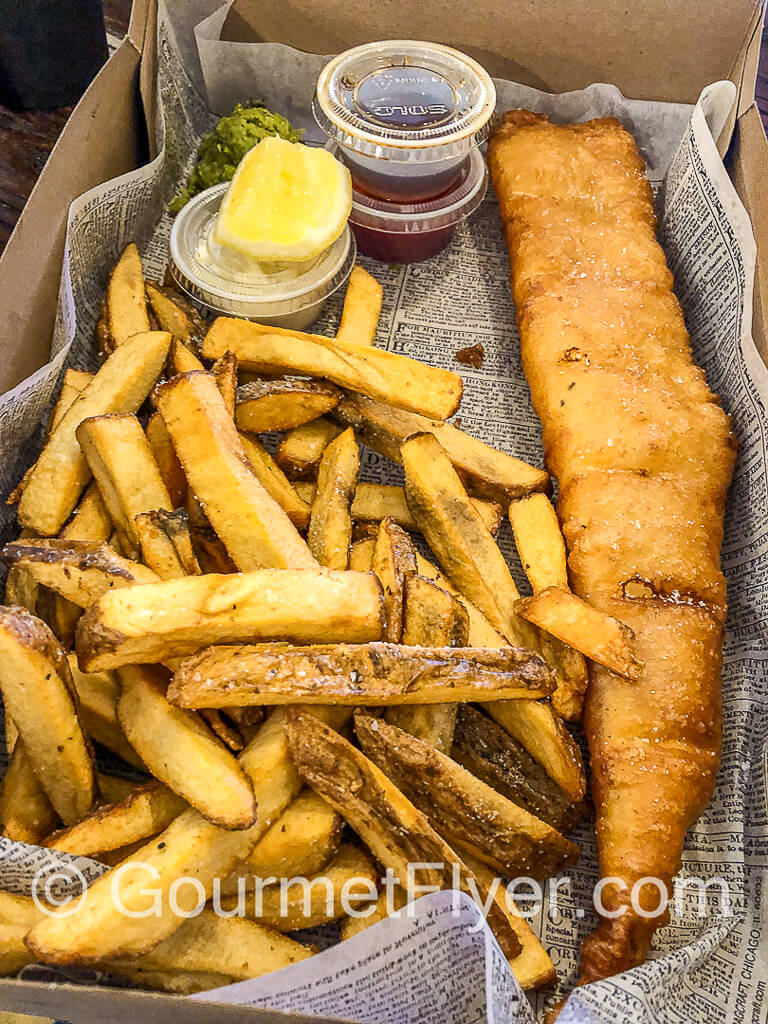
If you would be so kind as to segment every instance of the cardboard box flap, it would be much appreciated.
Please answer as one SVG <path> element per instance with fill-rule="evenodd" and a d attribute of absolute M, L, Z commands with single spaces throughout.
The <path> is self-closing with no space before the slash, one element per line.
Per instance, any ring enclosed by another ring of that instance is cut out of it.
<path fill-rule="evenodd" d="M 279 41 L 312 53 L 333 53 L 363 42 L 391 38 L 419 38 L 453 44 L 481 61 L 492 73 L 551 93 L 580 89 L 596 81 L 616 84 L 627 97 L 694 103 L 704 85 L 727 77 L 752 30 L 761 0 L 655 0 L 630 5 L 613 0 L 601 5 L 591 0 L 554 0 L 546 5 L 525 0 L 478 0 L 447 16 L 445 0 L 424 0 L 399 11 L 393 20 L 391 4 L 371 3 L 348 4 L 348 0 L 285 0 L 277 5 L 257 0 L 236 0 L 225 22 L 222 38 L 235 41 Z"/>

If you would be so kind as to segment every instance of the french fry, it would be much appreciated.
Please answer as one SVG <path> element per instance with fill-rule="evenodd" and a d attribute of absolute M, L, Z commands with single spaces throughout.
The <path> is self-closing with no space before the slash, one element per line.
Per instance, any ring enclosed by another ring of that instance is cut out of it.
<path fill-rule="evenodd" d="M 155 412 L 150 416 L 146 429 L 147 438 L 162 479 L 168 491 L 173 508 L 178 508 L 184 506 L 187 490 L 186 477 L 176 454 L 162 418 L 159 413 Z"/>
<path fill-rule="evenodd" d="M 565 544 L 555 511 L 546 495 L 534 494 L 510 504 L 509 517 L 523 568 L 535 594 L 551 585 L 569 590 Z M 543 634 L 541 638 L 542 653 L 556 671 L 557 685 L 551 699 L 555 711 L 563 718 L 576 720 L 580 717 L 588 681 L 586 664 L 582 654 L 548 634 Z"/>
<path fill-rule="evenodd" d="M 459 708 L 450 756 L 474 775 L 502 795 L 561 832 L 568 832 L 583 815 L 584 809 L 582 802 L 575 803 L 548 775 L 542 765 L 496 722 L 469 705 Z"/>
<path fill-rule="evenodd" d="M 81 671 L 77 663 L 76 654 L 68 654 L 68 663 L 79 701 L 81 718 L 86 734 L 94 741 L 116 754 L 129 764 L 142 769 L 144 764 L 126 738 L 118 720 L 117 707 L 120 694 L 120 687 L 118 681 L 111 673 L 101 672 L 90 673 Z"/>
<path fill-rule="evenodd" d="M 170 376 L 189 372 L 200 371 L 204 371 L 205 367 L 194 352 L 189 349 L 176 337 L 174 337 L 169 348 L 168 359 L 168 371 Z"/>
<path fill-rule="evenodd" d="M 586 779 L 578 748 L 567 730 L 546 701 L 524 700 L 516 702 L 491 702 L 483 705 L 485 709 L 544 769 L 549 777 L 576 803 L 584 798 L 586 788 Z"/>
<path fill-rule="evenodd" d="M 381 284 L 361 266 L 357 265 L 351 271 L 343 306 L 341 320 L 336 336 L 337 340 L 364 345 L 374 345 L 382 303 L 383 290 Z"/>
<path fill-rule="evenodd" d="M 210 729 L 224 744 L 230 750 L 237 753 L 244 748 L 243 738 L 237 729 L 218 711 L 214 709 L 205 709 L 200 712 L 200 717 Z"/>
<path fill-rule="evenodd" d="M 415 550 L 407 534 L 391 520 L 385 519 L 380 522 L 373 555 L 372 570 L 382 583 L 386 620 L 385 639 L 392 643 L 400 643 L 403 626 L 404 587 L 408 577 L 416 573 L 417 566 Z"/>
<path fill-rule="evenodd" d="M 225 894 L 237 893 L 239 879 L 245 879 L 248 892 L 253 888 L 254 881 L 272 877 L 279 879 L 312 876 L 325 867 L 337 851 L 343 827 L 343 821 L 337 812 L 324 800 L 310 789 L 301 792 L 254 847 L 248 857 L 222 882 L 221 891 Z"/>
<path fill-rule="evenodd" d="M 187 806 L 184 800 L 158 782 L 153 781 L 137 787 L 120 803 L 102 805 L 71 827 L 48 836 L 44 845 L 61 852 L 96 858 L 104 852 L 114 850 L 153 836 L 165 829 Z"/>
<path fill-rule="evenodd" d="M 552 689 L 551 674 L 537 654 L 510 647 L 493 651 L 470 648 L 445 648 L 408 647 L 389 643 L 347 644 L 340 643 L 298 647 L 282 644 L 234 647 L 210 647 L 178 664 L 167 698 L 180 707 L 226 707 L 232 705 L 270 705 L 296 702 L 377 705 L 422 704 L 480 700 L 486 695 L 502 701 L 545 695 Z"/>
<path fill-rule="evenodd" d="M 642 676 L 642 665 L 637 659 L 634 648 L 634 634 L 628 626 L 594 607 L 570 592 L 554 587 L 550 587 L 518 602 L 516 607 L 519 614 L 596 663 L 625 678 L 636 681 Z"/>
<path fill-rule="evenodd" d="M 328 444 L 342 432 L 343 428 L 323 417 L 319 417 L 314 420 L 287 432 L 277 450 L 276 461 L 290 479 L 295 480 L 315 475 L 324 451 Z"/>
<path fill-rule="evenodd" d="M 306 424 L 334 408 L 341 399 L 341 391 L 328 381 L 293 378 L 277 378 L 250 382 L 239 387 L 237 392 L 236 421 L 238 429 L 253 433 L 288 430 Z"/>
<path fill-rule="evenodd" d="M 344 426 L 352 426 L 362 443 L 397 463 L 402 463 L 400 446 L 411 435 L 426 432 L 434 434 L 467 487 L 477 496 L 500 503 L 505 510 L 510 501 L 535 491 L 548 491 L 551 480 L 546 472 L 489 446 L 450 424 L 405 411 L 386 398 L 380 401 L 354 394 L 346 394 L 332 414 L 334 420 Z"/>
<path fill-rule="evenodd" d="M 382 628 L 381 591 L 377 580 L 369 574 L 340 573 L 318 569 L 314 570 L 262 570 L 230 576 L 215 575 L 197 576 L 111 591 L 92 604 L 78 623 L 76 646 L 81 667 L 86 671 L 161 660 L 191 653 L 212 644 L 283 640 L 306 644 L 328 639 L 334 642 L 361 643 L 380 639 Z"/>
<path fill-rule="evenodd" d="M 213 734 L 197 715 L 173 706 L 166 700 L 167 676 L 155 666 L 124 666 L 119 672 L 121 691 L 117 709 L 119 722 L 126 737 L 153 775 L 215 825 L 230 829 L 246 829 L 255 822 L 256 812 L 253 790 L 249 780 L 235 758 Z"/>
<path fill-rule="evenodd" d="M 46 623 L 65 650 L 70 650 L 73 645 L 76 625 L 82 612 L 82 608 L 46 587 L 40 587 L 35 614 Z"/>
<path fill-rule="evenodd" d="M 255 476 L 234 423 L 218 390 L 213 375 L 197 372 L 176 377 L 155 389 L 156 402 L 193 492 L 204 506 L 206 515 L 240 571 L 261 568 L 308 568 L 318 565 L 309 549 L 287 516 Z"/>
<path fill-rule="evenodd" d="M 376 542 L 375 538 L 369 538 L 357 541 L 350 546 L 349 553 L 349 570 L 353 571 L 366 572 L 372 571 L 373 555 Z"/>
<path fill-rule="evenodd" d="M 4 603 L 9 606 L 16 606 L 24 608 L 32 614 L 36 614 L 40 588 L 35 578 L 19 566 L 10 565 L 6 579 L 4 597 Z M 34 537 L 30 530 L 21 530 L 18 540 L 22 541 Z"/>
<path fill-rule="evenodd" d="M 462 396 L 462 380 L 458 374 L 421 363 L 404 356 L 367 346 L 300 332 L 294 332 L 227 317 L 219 317 L 214 322 L 203 342 L 202 355 L 215 360 L 229 349 L 236 354 L 241 368 L 258 372 L 297 374 L 314 378 L 324 378 L 337 385 L 427 416 L 443 420 L 456 412 Z"/>
<path fill-rule="evenodd" d="M 0 688 L 6 710 L 13 720 L 36 775 L 57 813 L 66 824 L 72 824 L 90 810 L 95 797 L 95 776 L 92 754 L 78 718 L 76 695 L 64 653 L 51 632 L 42 622 L 23 609 L 2 607 L 0 611 Z"/>
<path fill-rule="evenodd" d="M 199 350 L 207 325 L 190 301 L 188 303 L 179 293 L 172 289 L 157 285 L 152 282 L 146 281 L 145 286 L 147 299 L 161 329 L 169 332 L 189 349 L 194 352 Z"/>
<path fill-rule="evenodd" d="M 156 574 L 159 578 L 165 580 L 178 578 L 188 575 L 199 575 L 201 570 L 193 548 L 186 513 L 181 508 L 172 512 L 161 509 L 138 514 L 134 519 L 134 527 L 139 540 L 142 559 Z"/>
<path fill-rule="evenodd" d="M 0 834 L 12 840 L 38 845 L 51 833 L 58 823 L 59 818 L 35 772 L 22 742 L 17 740 L 10 756 L 0 792 Z"/>
<path fill-rule="evenodd" d="M 434 582 L 457 599 L 467 613 L 469 634 L 468 639 L 469 646 L 492 648 L 506 645 L 506 642 L 499 632 L 495 630 L 479 609 L 454 587 L 452 583 L 427 559 L 417 552 L 417 568 L 420 575 Z"/>
<path fill-rule="evenodd" d="M 483 612 L 491 623 L 508 641 L 536 650 L 539 646 L 535 632 L 517 617 L 514 606 L 520 595 L 502 553 L 482 520 L 472 505 L 460 480 L 447 455 L 433 434 L 424 433 L 411 436 L 401 447 L 405 476 L 405 492 L 409 507 L 444 571 L 458 589 Z"/>
<path fill-rule="evenodd" d="M 76 437 L 77 426 L 86 418 L 109 413 L 135 412 L 148 395 L 162 368 L 170 342 L 170 335 L 164 332 L 152 332 L 129 337 L 105 362 L 92 381 L 76 399 L 48 440 L 36 464 L 18 507 L 18 513 L 21 524 L 43 536 L 56 535 L 67 520 L 90 477 L 90 471 Z"/>
<path fill-rule="evenodd" d="M 137 988 L 161 991 L 172 994 L 189 996 L 231 984 L 233 980 L 230 976 L 211 972 L 195 972 L 181 971 L 177 969 L 162 971 L 142 966 L 140 961 L 122 960 L 96 964 L 100 969 L 119 978 L 124 978 Z"/>
<path fill-rule="evenodd" d="M 325 724 L 298 708 L 291 708 L 287 715 L 285 727 L 291 752 L 298 771 L 309 785 L 335 807 L 361 838 L 380 865 L 393 869 L 396 879 L 405 882 L 409 877 L 409 866 L 417 863 L 427 865 L 419 874 L 419 882 L 443 889 L 452 888 L 458 883 L 462 891 L 469 891 L 470 882 L 474 877 L 457 855 L 433 829 L 424 814 L 417 809 L 373 762 Z M 491 903 L 487 920 L 507 957 L 520 953 L 520 944 L 505 916 Z"/>
<path fill-rule="evenodd" d="M 123 548 L 132 559 L 140 556 L 140 540 L 134 521 L 137 515 L 157 509 L 171 511 L 171 502 L 145 434 L 136 416 L 131 414 L 112 415 L 87 418 L 78 426 L 76 435 L 112 520 L 118 530 Z"/>
<path fill-rule="evenodd" d="M 25 945 L 24 940 L 26 929 L 18 924 L 10 924 L 0 923 L 0 975 L 10 975 L 15 974 L 25 966 L 34 962 L 34 958 Z"/>
<path fill-rule="evenodd" d="M 95 481 L 91 481 L 86 488 L 73 514 L 59 533 L 59 539 L 63 540 L 86 541 L 97 543 L 107 542 L 113 531 L 113 524 Z"/>
<path fill-rule="evenodd" d="M 237 362 L 236 356 L 232 352 L 227 352 L 212 365 L 211 370 L 229 413 L 234 418 L 236 413 L 238 381 Z"/>
<path fill-rule="evenodd" d="M 226 877 L 247 854 L 295 798 L 303 785 L 290 753 L 285 731 L 286 711 L 278 710 L 265 722 L 238 760 L 253 784 L 259 813 L 256 823 L 246 830 L 223 830 L 209 823 L 192 809 L 183 813 L 158 837 L 139 850 L 128 863 L 139 865 L 135 871 L 122 865 L 119 878 L 111 871 L 91 885 L 78 909 L 68 916 L 53 916 L 37 923 L 27 936 L 28 947 L 44 961 L 58 963 L 93 963 L 116 957 L 140 954 L 154 947 L 179 927 L 181 919 L 168 904 L 168 893 L 179 877 L 194 874 L 210 897 L 214 879 Z M 318 708 L 307 712 L 307 717 L 317 716 L 323 724 L 341 729 L 350 716 L 345 709 Z M 197 905 L 199 892 L 187 889 L 177 892 L 178 905 L 185 911 Z M 158 893 L 160 916 L 146 916 L 147 909 L 155 906 L 155 898 L 147 889 L 147 865 L 152 876 L 152 893 Z"/>
<path fill-rule="evenodd" d="M 541 879 L 549 877 L 578 858 L 579 848 L 550 826 L 498 793 L 450 758 L 425 742 L 379 719 L 357 712 L 354 717 L 357 737 L 365 754 L 382 770 L 411 802 L 426 815 L 435 829 L 451 843 L 460 842 L 472 850 L 475 856 L 509 878 L 523 876 Z"/>
<path fill-rule="evenodd" d="M 239 434 L 247 458 L 254 473 L 263 487 L 280 506 L 297 529 L 304 531 L 310 522 L 311 504 L 300 498 L 281 468 L 257 438 L 244 434 Z"/>
<path fill-rule="evenodd" d="M 157 582 L 159 578 L 152 570 L 138 562 L 121 557 L 108 545 L 82 541 L 42 538 L 12 542 L 0 550 L 0 556 L 7 564 L 20 567 L 40 584 L 49 588 L 82 608 L 87 608 L 103 594 L 111 590 L 136 584 Z"/>
<path fill-rule="evenodd" d="M 111 344 L 116 348 L 124 344 L 130 337 L 150 331 L 150 325 L 147 311 L 142 268 L 138 249 L 134 243 L 129 243 L 125 248 L 110 275 L 106 294 L 107 320 Z"/>
<path fill-rule="evenodd" d="M 321 459 L 318 475 L 318 484 L 309 522 L 308 543 L 310 550 L 319 563 L 331 569 L 346 570 L 348 566 L 349 545 L 351 541 L 352 523 L 349 509 L 359 468 L 359 450 L 352 430 L 346 430 L 328 445 Z"/>
<path fill-rule="evenodd" d="M 138 786 L 136 782 L 114 775 L 107 774 L 99 772 L 97 775 L 98 787 L 101 798 L 105 804 L 120 803 L 136 790 Z"/>
<path fill-rule="evenodd" d="M 342 844 L 331 860 L 317 877 L 306 878 L 308 883 L 282 887 L 278 884 L 266 886 L 257 891 L 255 899 L 233 896 L 223 896 L 220 903 L 225 911 L 244 908 L 246 913 L 262 924 L 279 932 L 287 932 L 320 926 L 348 915 L 344 905 L 358 909 L 370 902 L 371 893 L 375 893 L 378 873 L 372 859 L 358 848 L 350 844 Z"/>
<path fill-rule="evenodd" d="M 385 518 L 390 518 L 402 528 L 411 532 L 418 531 L 418 526 L 408 507 L 403 488 L 395 485 L 386 485 L 361 482 L 357 484 L 351 510 L 352 519 L 356 521 L 379 521 Z M 493 536 L 497 533 L 502 521 L 502 509 L 497 503 L 479 499 L 470 499 Z"/>

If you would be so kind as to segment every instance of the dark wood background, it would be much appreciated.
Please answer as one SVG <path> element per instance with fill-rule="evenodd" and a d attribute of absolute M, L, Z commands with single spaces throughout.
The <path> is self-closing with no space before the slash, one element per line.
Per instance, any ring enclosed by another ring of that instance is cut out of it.
<path fill-rule="evenodd" d="M 41 112 L 14 112 L 0 105 L 0 253 L 4 246 L 59 134 L 71 112 L 71 107 Z M 108 33 L 119 38 L 125 35 L 130 11 L 130 0 L 104 0 L 105 18 Z M 764 35 L 757 86 L 757 99 L 764 123 L 768 131 L 768 31 Z"/>

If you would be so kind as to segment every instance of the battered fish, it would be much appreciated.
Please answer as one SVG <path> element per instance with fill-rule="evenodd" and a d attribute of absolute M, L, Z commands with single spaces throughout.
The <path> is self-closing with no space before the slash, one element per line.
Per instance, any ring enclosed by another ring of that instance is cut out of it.
<path fill-rule="evenodd" d="M 647 918 L 631 907 L 632 888 L 641 878 L 658 878 L 667 890 L 680 866 L 685 832 L 710 800 L 719 761 L 721 737 L 720 668 L 726 593 L 719 560 L 724 504 L 736 453 L 729 421 L 693 359 L 681 309 L 672 291 L 672 277 L 656 237 L 651 189 L 633 137 L 613 118 L 559 126 L 530 111 L 509 112 L 489 144 L 489 162 L 510 253 L 512 291 L 516 301 L 523 362 L 535 409 L 542 422 L 545 458 L 560 487 L 559 513 L 569 550 L 569 572 L 575 592 L 633 629 L 644 670 L 640 682 L 632 682 L 592 665 L 584 721 L 590 749 L 601 874 L 613 880 L 603 893 L 603 907 L 612 913 L 582 945 L 581 984 L 639 965 L 647 955 L 654 931 L 669 919 L 666 913 Z M 641 908 L 651 912 L 660 904 L 657 886 L 643 883 L 634 890 Z"/>

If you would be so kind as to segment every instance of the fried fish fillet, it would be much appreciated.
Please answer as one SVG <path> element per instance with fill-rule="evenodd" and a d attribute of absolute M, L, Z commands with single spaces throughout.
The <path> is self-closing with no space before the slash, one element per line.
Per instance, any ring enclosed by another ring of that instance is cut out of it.
<path fill-rule="evenodd" d="M 560 486 L 559 512 L 569 551 L 569 574 L 575 592 L 633 629 L 644 672 L 637 683 L 592 665 L 585 711 L 585 729 L 590 746 L 601 875 L 613 879 L 602 895 L 606 918 L 582 946 L 581 984 L 636 966 L 646 958 L 654 931 L 668 920 L 666 913 L 646 917 L 631 906 L 632 888 L 641 910 L 654 911 L 660 902 L 657 886 L 639 882 L 651 876 L 667 889 L 680 865 L 685 832 L 710 799 L 721 752 L 720 664 L 726 593 L 719 560 L 724 504 L 736 453 L 729 421 L 696 364 L 664 254 L 657 241 L 651 189 L 633 137 L 613 118 L 559 126 L 530 111 L 509 112 L 489 144 L 489 161 L 508 246 L 524 368 L 542 428 L 546 461 Z"/>

